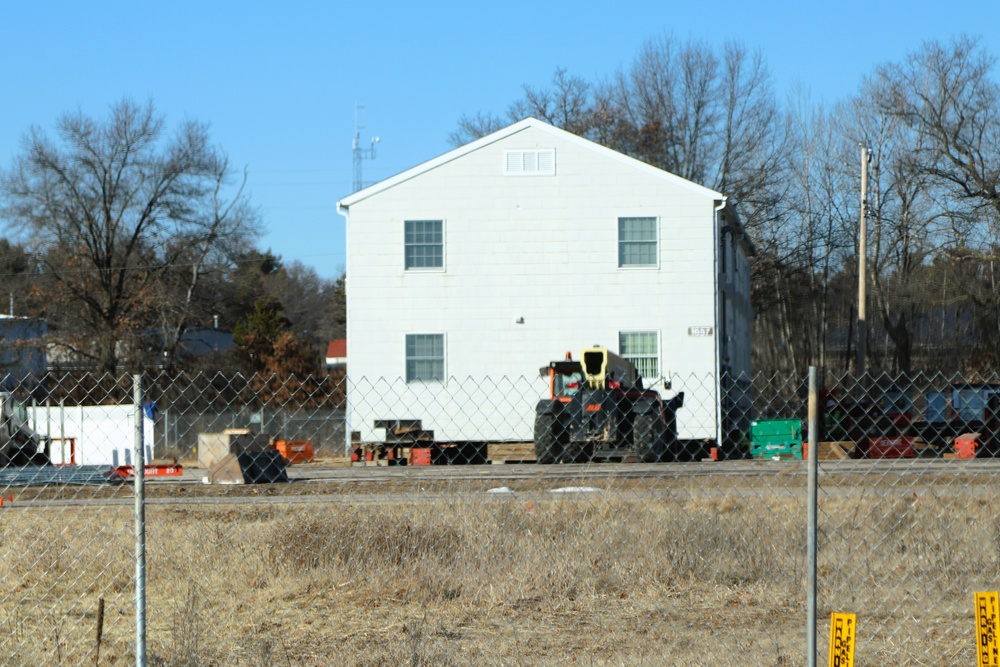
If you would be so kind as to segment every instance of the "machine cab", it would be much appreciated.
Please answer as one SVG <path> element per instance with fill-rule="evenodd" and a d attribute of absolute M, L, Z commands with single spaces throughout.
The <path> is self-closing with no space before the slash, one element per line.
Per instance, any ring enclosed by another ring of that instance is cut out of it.
<path fill-rule="evenodd" d="M 572 360 L 571 355 L 567 352 L 567 360 L 552 362 L 546 367 L 540 368 L 540 376 L 549 380 L 549 389 L 550 399 L 566 403 L 570 402 L 572 398 L 586 383 L 586 378 L 580 362 Z"/>

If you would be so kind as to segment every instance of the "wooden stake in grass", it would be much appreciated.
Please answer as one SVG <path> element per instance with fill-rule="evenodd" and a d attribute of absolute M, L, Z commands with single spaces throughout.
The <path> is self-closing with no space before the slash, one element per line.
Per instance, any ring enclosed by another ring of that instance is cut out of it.
<path fill-rule="evenodd" d="M 99 659 L 102 639 L 104 616 L 105 601 L 102 596 L 99 600 L 97 617 L 96 640 L 94 663 L 95 666 L 99 664 Z"/>

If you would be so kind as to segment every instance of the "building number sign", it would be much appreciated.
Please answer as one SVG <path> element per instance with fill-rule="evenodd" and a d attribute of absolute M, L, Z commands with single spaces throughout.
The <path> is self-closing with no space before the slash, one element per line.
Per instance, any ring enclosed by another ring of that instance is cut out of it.
<path fill-rule="evenodd" d="M 709 326 L 692 326 L 688 328 L 688 335 L 694 337 L 708 337 L 713 335 L 713 327 Z"/>

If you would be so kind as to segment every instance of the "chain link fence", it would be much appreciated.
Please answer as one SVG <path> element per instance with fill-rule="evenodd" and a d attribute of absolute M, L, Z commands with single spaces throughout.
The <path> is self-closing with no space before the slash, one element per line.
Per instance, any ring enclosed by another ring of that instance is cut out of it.
<path fill-rule="evenodd" d="M 573 375 L 579 369 L 554 367 L 547 378 L 453 378 L 436 386 L 373 379 L 145 376 L 137 409 L 132 377 L 49 376 L 4 395 L 0 481 L 0 663 L 15 665 L 142 664 L 159 665 L 787 665 L 807 663 L 808 385 L 806 376 L 764 374 L 716 385 L 712 378 L 673 378 L 670 388 Z M 857 665 L 974 665 L 977 642 L 972 595 L 1000 583 L 1000 519 L 997 508 L 1000 377 L 823 377 L 818 395 L 817 654 L 825 665 L 830 612 L 857 613 Z M 135 444 L 143 443 L 144 581 L 137 588 Z"/>

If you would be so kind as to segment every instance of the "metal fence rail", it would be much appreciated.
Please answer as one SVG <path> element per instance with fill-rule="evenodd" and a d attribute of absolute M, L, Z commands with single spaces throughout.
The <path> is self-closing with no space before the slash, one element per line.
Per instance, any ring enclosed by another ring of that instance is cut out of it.
<path fill-rule="evenodd" d="M 815 433 L 809 431 L 807 376 L 762 374 L 717 384 L 712 377 L 675 378 L 670 390 L 613 387 L 597 409 L 582 385 L 555 399 L 540 378 L 451 378 L 439 387 L 382 379 L 143 377 L 138 411 L 132 377 L 41 377 L 13 395 L 28 407 L 17 448 L 35 436 L 59 438 L 59 457 L 77 456 L 77 464 L 39 466 L 37 457 L 6 456 L 0 475 L 0 651 L 6 664 L 297 665 L 523 665 L 802 664 L 814 653 L 825 662 L 830 612 L 857 613 L 857 664 L 973 665 L 976 645 L 972 593 L 1000 589 L 1000 520 L 996 500 L 1000 471 L 1000 377 L 818 377 Z M 113 466 L 139 464 L 138 451 L 149 459 L 139 506 L 133 477 L 107 474 Z M 815 531 L 809 539 L 809 437 L 816 443 Z M 819 622 L 814 638 L 806 630 L 812 603 Z M 816 590 L 810 604 L 810 562 L 815 554 Z M 273 445 L 297 462 L 275 459 Z"/>

